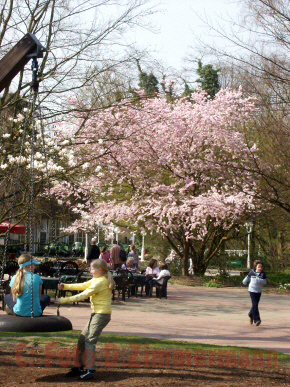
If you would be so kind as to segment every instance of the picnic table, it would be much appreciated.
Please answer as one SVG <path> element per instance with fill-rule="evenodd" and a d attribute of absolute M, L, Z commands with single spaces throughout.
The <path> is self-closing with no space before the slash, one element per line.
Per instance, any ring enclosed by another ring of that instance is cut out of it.
<path fill-rule="evenodd" d="M 146 276 L 142 274 L 132 273 L 127 270 L 121 270 L 117 271 L 111 271 L 114 280 L 116 284 L 116 290 L 120 296 L 122 293 L 122 300 L 125 301 L 126 294 L 129 299 L 131 295 L 135 295 L 137 298 L 138 288 L 139 287 L 141 287 L 141 295 L 142 297 L 143 287 L 145 283 Z M 113 301 L 115 298 L 115 291 L 113 291 Z"/>
<path fill-rule="evenodd" d="M 41 276 L 42 281 L 43 283 L 42 288 L 42 292 L 49 290 L 56 290 L 56 294 L 57 293 L 58 283 L 62 283 L 84 282 L 89 280 L 93 277 L 90 275 L 85 275 L 82 273 L 80 273 L 80 276 L 72 275 L 62 275 L 59 277 L 49 277 Z"/>
<path fill-rule="evenodd" d="M 133 283 L 138 282 L 145 281 L 146 277 L 146 275 L 144 274 L 136 273 L 126 272 L 127 277 L 130 283 L 131 282 Z M 120 272 L 112 271 L 111 272 L 114 279 L 122 275 L 122 269 Z"/>
<path fill-rule="evenodd" d="M 113 278 L 116 283 L 116 291 L 120 294 L 122 294 L 122 299 L 125 301 L 126 294 L 128 298 L 132 295 L 137 296 L 139 286 L 141 289 L 141 295 L 142 297 L 143 287 L 145 282 L 146 276 L 143 274 L 132 273 L 120 270 L 119 272 L 111 271 Z M 49 290 L 55 290 L 55 296 L 56 296 L 59 283 L 80 282 L 86 282 L 92 278 L 91 274 L 82 272 L 78 279 L 76 275 L 62 275 L 59 277 L 53 277 L 41 276 L 42 282 L 43 282 L 42 289 L 43 294 Z M 114 291 L 113 293 L 113 301 L 114 299 Z"/>
<path fill-rule="evenodd" d="M 67 280 L 67 278 L 60 277 L 60 278 L 53 277 L 49 277 L 41 276 L 41 279 L 43 283 L 42 286 L 42 293 L 46 292 L 46 294 L 48 290 L 55 290 L 55 296 L 56 296 L 58 288 L 58 284 L 61 282 L 66 282 Z M 69 276 L 64 276 L 66 277 L 68 277 Z M 75 278 L 74 276 L 73 278 Z"/>

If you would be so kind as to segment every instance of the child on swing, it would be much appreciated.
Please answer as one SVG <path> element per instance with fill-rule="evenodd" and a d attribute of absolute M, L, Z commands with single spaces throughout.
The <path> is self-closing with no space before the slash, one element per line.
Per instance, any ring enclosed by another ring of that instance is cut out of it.
<path fill-rule="evenodd" d="M 79 376 L 79 380 L 88 380 L 93 378 L 96 369 L 95 362 L 95 345 L 102 331 L 109 322 L 111 317 L 111 305 L 112 291 L 115 287 L 115 283 L 111 274 L 108 269 L 107 262 L 101 259 L 97 259 L 92 261 L 90 265 L 91 269 L 90 271 L 93 276 L 91 280 L 83 283 L 71 284 L 58 284 L 58 290 L 79 290 L 83 292 L 70 297 L 62 297 L 57 300 L 57 305 L 61 304 L 80 301 L 90 297 L 92 313 L 89 321 L 83 330 L 78 340 L 78 355 L 79 367 L 72 367 L 70 371 L 65 375 L 69 377 Z"/>
<path fill-rule="evenodd" d="M 31 317 L 32 312 L 31 301 L 31 287 L 33 287 L 33 316 L 38 317 L 42 315 L 44 308 L 50 303 L 50 297 L 46 294 L 42 294 L 42 280 L 38 274 L 34 274 L 35 266 L 40 264 L 40 262 L 35 261 L 30 254 L 22 254 L 18 260 L 19 269 L 10 281 L 11 293 L 13 294 L 6 294 L 4 298 L 8 311 L 6 313 L 24 317 Z M 32 281 L 33 286 L 31 286 L 31 277 L 33 282 Z"/>

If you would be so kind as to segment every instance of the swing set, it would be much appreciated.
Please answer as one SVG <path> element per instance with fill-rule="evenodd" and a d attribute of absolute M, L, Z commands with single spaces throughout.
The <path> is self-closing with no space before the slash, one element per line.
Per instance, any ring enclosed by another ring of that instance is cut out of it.
<path fill-rule="evenodd" d="M 36 136 L 36 102 L 38 94 L 39 81 L 37 77 L 38 69 L 37 58 L 43 58 L 43 53 L 47 51 L 41 44 L 34 35 L 28 33 L 0 60 L 0 92 L 9 85 L 12 80 L 24 67 L 32 58 L 31 107 L 32 116 L 30 168 L 28 187 L 27 214 L 24 248 L 25 253 L 32 253 L 33 237 L 33 206 L 34 184 L 34 155 L 35 151 L 34 147 Z M 0 315 L 0 331 L 11 332 L 48 332 L 72 330 L 72 324 L 68 319 L 59 315 L 59 306 L 57 309 L 57 315 L 43 315 L 39 317 L 34 317 L 33 308 L 33 274 L 31 271 L 31 317 L 24 317 L 8 315 Z M 21 144 L 19 161 L 16 173 L 14 189 L 10 211 L 10 215 L 5 236 L 2 266 L 0 277 L 0 294 L 4 299 L 5 289 L 4 275 L 7 265 L 7 253 L 9 237 L 15 227 L 12 221 L 16 197 L 17 188 L 20 172 L 20 167 L 24 146 L 28 122 L 28 117 L 26 117 Z M 50 191 L 49 175 L 47 165 L 47 155 L 45 145 L 44 130 L 41 124 L 41 130 L 43 153 L 45 161 L 48 193 L 52 224 L 52 231 L 54 240 L 56 239 L 55 226 L 53 215 Z M 39 109 L 39 117 L 41 120 L 41 113 Z M 58 256 L 56 256 L 58 267 Z"/>

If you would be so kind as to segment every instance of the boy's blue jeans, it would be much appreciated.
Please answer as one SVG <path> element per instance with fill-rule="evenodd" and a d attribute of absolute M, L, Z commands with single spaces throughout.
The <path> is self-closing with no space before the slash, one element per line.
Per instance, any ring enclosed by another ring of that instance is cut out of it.
<path fill-rule="evenodd" d="M 255 323 L 259 321 L 261 321 L 260 318 L 259 310 L 258 309 L 258 305 L 261 297 L 261 293 L 250 292 L 249 291 L 252 302 L 252 307 L 249 313 L 249 317 L 253 319 Z"/>

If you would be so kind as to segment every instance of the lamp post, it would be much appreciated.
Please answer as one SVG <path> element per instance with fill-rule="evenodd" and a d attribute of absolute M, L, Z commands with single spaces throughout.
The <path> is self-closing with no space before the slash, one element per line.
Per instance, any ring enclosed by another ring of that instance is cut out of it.
<path fill-rule="evenodd" d="M 85 260 L 87 258 L 88 254 L 88 235 L 86 232 L 85 237 Z"/>
<path fill-rule="evenodd" d="M 252 232 L 253 224 L 252 222 L 247 222 L 245 225 L 247 233 L 248 233 L 248 247 L 247 264 L 247 269 L 250 269 L 251 268 L 250 253 L 250 237 Z"/>
<path fill-rule="evenodd" d="M 116 233 L 116 239 L 118 245 L 118 235 L 120 232 L 121 231 L 119 227 L 117 227 L 114 229 L 115 235 Z"/>
<path fill-rule="evenodd" d="M 132 245 L 136 244 L 135 243 L 135 232 L 132 232 Z"/>
<path fill-rule="evenodd" d="M 114 226 L 112 222 L 111 222 L 109 226 L 107 227 L 108 233 L 108 237 L 111 241 L 111 244 L 113 244 L 114 236 Z"/>
<path fill-rule="evenodd" d="M 145 231 L 141 231 L 142 238 L 142 242 L 141 255 L 141 261 L 144 261 L 144 247 L 145 237 L 147 233 Z"/>
<path fill-rule="evenodd" d="M 112 232 L 111 231 L 108 235 L 108 239 L 111 240 L 111 244 L 113 244 L 114 238 L 114 233 Z"/>
<path fill-rule="evenodd" d="M 86 231 L 85 236 L 85 259 L 87 258 L 88 254 L 89 247 L 88 244 L 88 234 Z M 84 216 L 83 214 L 83 219 L 87 220 L 87 222 L 90 218 L 90 215 L 86 214 Z"/>

